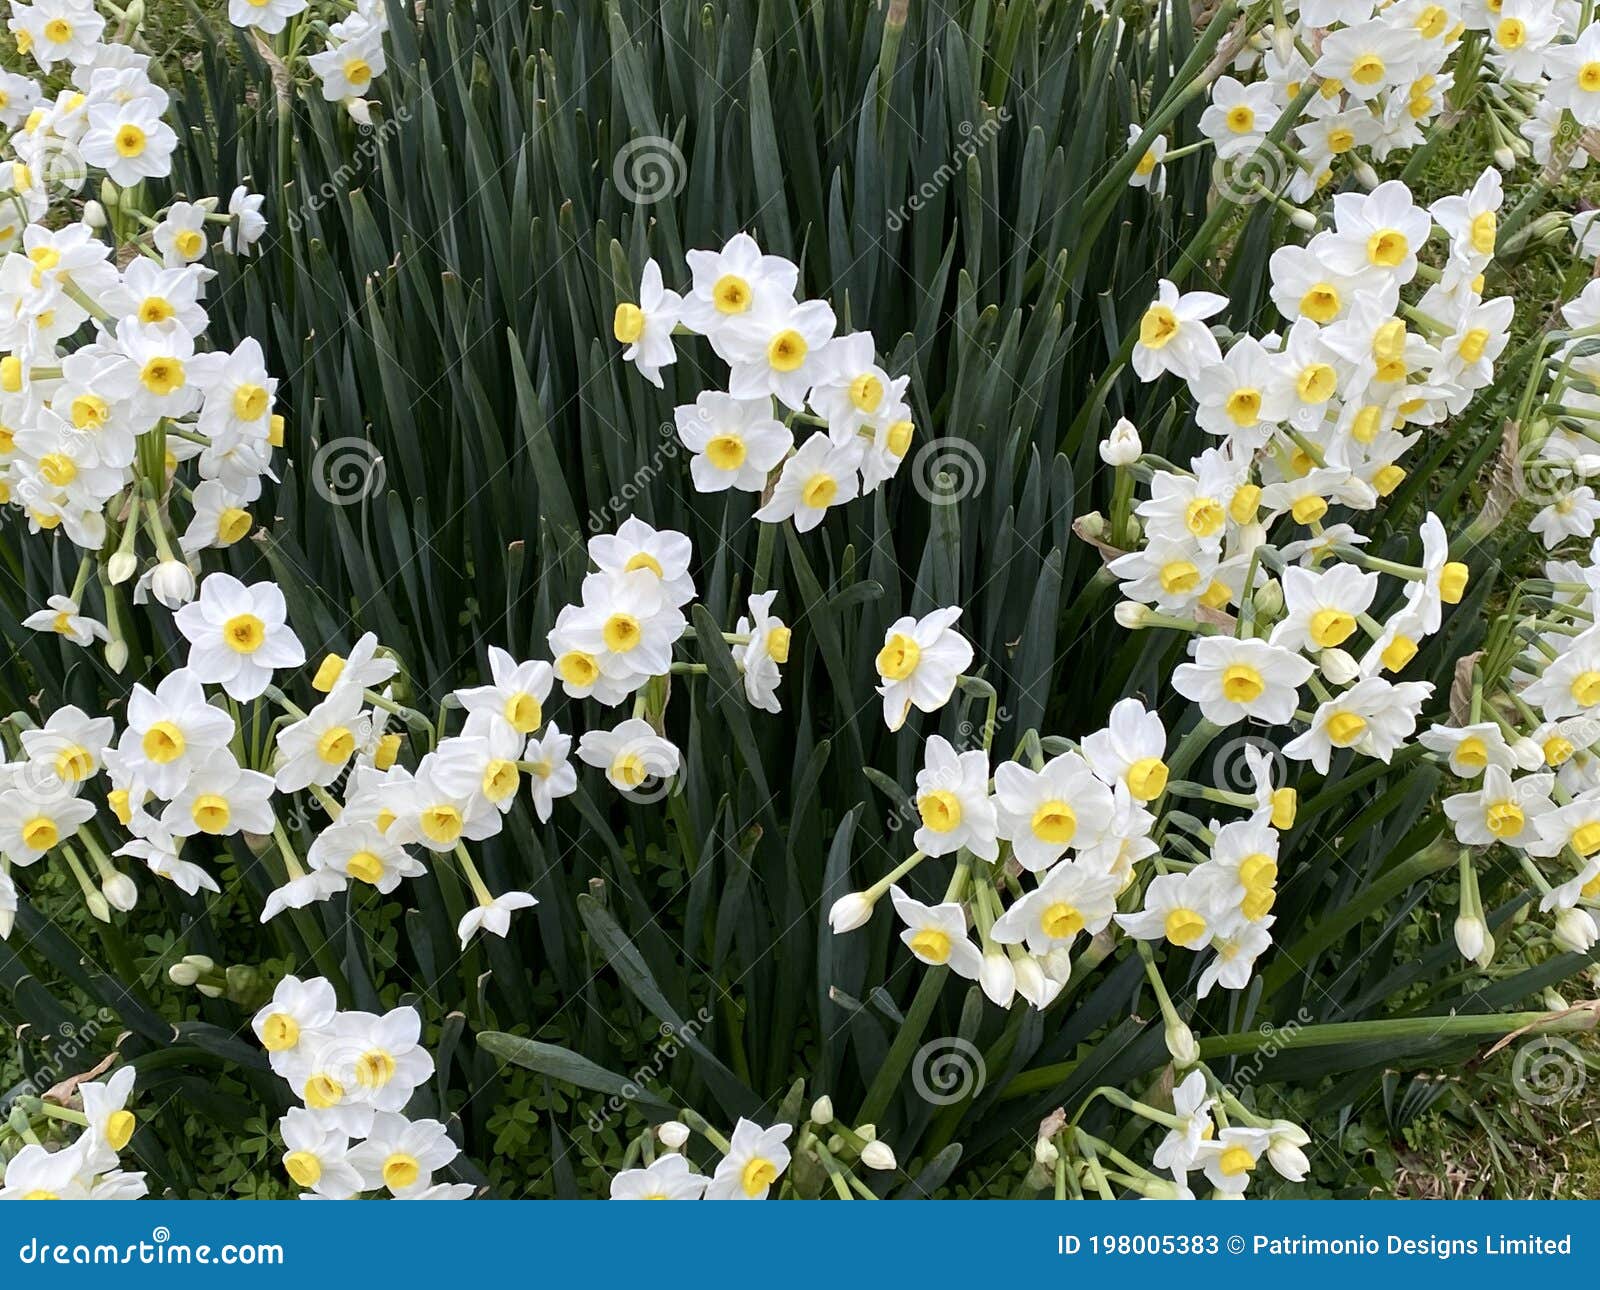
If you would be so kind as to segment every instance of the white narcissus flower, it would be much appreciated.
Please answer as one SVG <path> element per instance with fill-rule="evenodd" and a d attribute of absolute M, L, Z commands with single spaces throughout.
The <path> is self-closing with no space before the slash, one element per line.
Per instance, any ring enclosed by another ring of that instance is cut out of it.
<path fill-rule="evenodd" d="M 1172 282 L 1162 279 L 1158 284 L 1158 296 L 1142 316 L 1132 358 L 1134 370 L 1141 380 L 1151 381 L 1168 371 L 1186 380 L 1193 378 L 1206 366 L 1220 362 L 1220 352 L 1217 342 L 1204 321 L 1227 306 L 1227 298 L 1213 293 L 1202 292 L 1181 293 Z"/>
<path fill-rule="evenodd" d="M 1251 1174 L 1261 1157 L 1267 1154 L 1271 1141 L 1271 1134 L 1265 1129 L 1237 1126 L 1230 1126 L 1219 1131 L 1215 1138 L 1203 1145 L 1198 1158 L 1201 1167 L 1219 1194 L 1241 1196 L 1249 1184 Z"/>
<path fill-rule="evenodd" d="M 320 832 L 306 854 L 307 863 L 315 869 L 333 871 L 352 881 L 367 884 L 386 894 L 396 889 L 402 879 L 422 876 L 426 867 L 371 823 L 341 819 Z"/>
<path fill-rule="evenodd" d="M 676 407 L 674 415 L 678 438 L 691 453 L 690 474 L 696 489 L 705 494 L 731 489 L 749 492 L 762 492 L 771 473 L 793 448 L 793 433 L 774 416 L 771 397 L 742 400 L 720 392 L 701 392 L 694 404 Z"/>
<path fill-rule="evenodd" d="M 687 327 L 706 336 L 719 357 L 732 363 L 735 350 L 729 338 L 735 321 L 750 315 L 792 307 L 798 282 L 798 266 L 780 256 L 764 255 L 753 237 L 743 232 L 734 235 L 720 251 L 688 250 L 685 257 L 692 276 L 691 292 L 683 301 L 682 320 Z"/>
<path fill-rule="evenodd" d="M 834 311 L 826 301 L 784 302 L 732 317 L 723 330 L 730 366 L 728 392 L 737 399 L 751 399 L 772 395 L 795 413 L 804 410 L 810 389 L 820 372 L 820 358 L 836 327 Z"/>
<path fill-rule="evenodd" d="M 777 690 L 781 680 L 781 665 L 788 661 L 791 638 L 791 629 L 769 611 L 777 591 L 770 591 L 748 597 L 749 617 L 741 616 L 735 624 L 735 634 L 749 637 L 748 643 L 736 648 L 735 660 L 742 673 L 747 700 L 754 706 L 773 713 L 781 711 Z"/>
<path fill-rule="evenodd" d="M 710 1179 L 693 1171 L 688 1162 L 681 1154 L 669 1153 L 659 1157 L 649 1166 L 621 1171 L 611 1181 L 609 1194 L 612 1200 L 698 1200 L 704 1195 Z"/>
<path fill-rule="evenodd" d="M 19 867 L 29 867 L 60 843 L 71 838 L 95 813 L 95 806 L 87 799 L 42 793 L 35 787 L 21 787 L 0 792 L 0 853 Z"/>
<path fill-rule="evenodd" d="M 294 1107 L 278 1122 L 278 1131 L 286 1149 L 282 1162 L 285 1173 L 300 1188 L 317 1196 L 338 1200 L 353 1198 L 364 1189 L 362 1177 L 349 1158 L 350 1136 L 305 1107 Z"/>
<path fill-rule="evenodd" d="M 953 628 L 962 611 L 959 606 L 934 610 L 920 619 L 905 615 L 887 628 L 883 645 L 876 657 L 885 721 L 890 731 L 900 730 L 913 706 L 924 712 L 935 712 L 950 700 L 960 675 L 971 665 L 974 655 L 973 646 Z"/>
<path fill-rule="evenodd" d="M 998 824 L 995 803 L 989 792 L 989 755 L 980 748 L 959 753 L 941 736 L 935 735 L 926 740 L 924 768 L 918 773 L 914 802 L 922 823 L 913 836 L 918 849 L 930 856 L 948 855 L 964 848 L 983 859 L 994 860 L 998 854 Z"/>
<path fill-rule="evenodd" d="M 672 334 L 680 319 L 683 301 L 678 294 L 664 287 L 659 265 L 654 259 L 647 261 L 642 274 L 638 303 L 624 302 L 617 305 L 613 321 L 613 334 L 618 343 L 624 345 L 623 359 L 636 365 L 641 375 L 659 388 L 665 388 L 660 369 L 676 362 L 677 357 Z"/>
<path fill-rule="evenodd" d="M 728 1151 L 719 1163 L 705 1193 L 705 1198 L 715 1200 L 765 1200 L 772 1187 L 787 1169 L 791 1156 L 786 1144 L 793 1126 L 781 1123 L 764 1129 L 752 1121 L 740 1118 L 730 1138 Z"/>
<path fill-rule="evenodd" d="M 449 1137 L 443 1123 L 432 1119 L 412 1121 L 397 1113 L 382 1112 L 375 1115 L 367 1139 L 350 1149 L 349 1160 L 361 1175 L 364 1191 L 387 1189 L 393 1196 L 402 1197 L 425 1190 L 432 1185 L 433 1174 L 448 1165 L 461 1150 Z"/>
<path fill-rule="evenodd" d="M 1193 639 L 1189 647 L 1194 661 L 1179 665 L 1173 672 L 1172 685 L 1180 694 L 1197 702 L 1207 720 L 1223 727 L 1248 718 L 1276 725 L 1287 724 L 1297 707 L 1298 687 L 1306 682 L 1315 670 L 1313 664 L 1294 652 L 1255 638 L 1241 639 L 1225 636 L 1212 636 Z"/>
<path fill-rule="evenodd" d="M 991 938 L 1001 944 L 1026 943 L 1031 954 L 1043 956 L 1058 948 L 1070 949 L 1079 933 L 1098 934 L 1114 915 L 1120 882 L 1111 875 L 1094 872 L 1075 862 L 1064 862 L 1051 869 L 1037 888 L 1016 902 L 992 925 Z"/>
<path fill-rule="evenodd" d="M 580 738 L 578 752 L 580 760 L 603 771 L 612 786 L 623 792 L 636 792 L 651 781 L 668 781 L 677 773 L 681 757 L 676 746 L 656 732 L 649 722 L 641 718 L 630 718 L 609 731 L 601 730 L 585 732 Z"/>
<path fill-rule="evenodd" d="M 479 905 L 465 914 L 458 924 L 457 933 L 464 950 L 473 936 L 480 930 L 502 938 L 509 934 L 510 914 L 517 910 L 531 907 L 539 903 L 530 893 L 514 891 L 505 893 Z"/>
<path fill-rule="evenodd" d="M 548 822 L 552 814 L 554 800 L 573 794 L 577 786 L 577 774 L 569 759 L 572 746 L 572 736 L 563 733 L 555 723 L 551 721 L 543 735 L 528 739 L 522 758 L 527 764 L 529 787 L 536 813 L 541 822 Z"/>
<path fill-rule="evenodd" d="M 900 939 L 919 960 L 931 966 L 946 966 L 969 981 L 978 979 L 982 966 L 982 955 L 968 937 L 965 911 L 958 902 L 950 901 L 931 906 L 915 900 L 896 886 L 890 886 L 890 896 L 896 913 L 906 925 Z"/>
<path fill-rule="evenodd" d="M 336 995 L 330 982 L 323 978 L 301 979 L 290 974 L 279 982 L 270 1001 L 259 1010 L 252 1019 L 252 1030 L 268 1054 L 273 1070 L 283 1076 L 300 1047 L 302 1038 L 327 1029 L 338 1011 Z"/>
<path fill-rule="evenodd" d="M 694 598 L 696 593 L 690 570 L 693 554 L 692 544 L 685 533 L 670 529 L 657 529 L 635 516 L 629 516 L 613 534 L 598 534 L 590 539 L 587 550 L 590 558 L 602 572 L 622 577 L 643 572 L 654 577 L 663 602 L 673 609 L 680 609 Z"/>
<path fill-rule="evenodd" d="M 177 839 L 202 834 L 221 838 L 241 832 L 263 836 L 273 832 L 274 818 L 271 800 L 275 785 L 269 775 L 239 767 L 226 750 L 219 750 L 193 769 L 186 782 L 161 815 L 161 825 Z"/>
<path fill-rule="evenodd" d="M 97 620 L 82 613 L 79 604 L 68 596 L 57 594 L 49 597 L 46 602 L 47 607 L 27 616 L 22 624 L 32 630 L 53 632 L 77 646 L 88 646 L 96 640 L 107 641 L 111 638 L 106 626 Z"/>
<path fill-rule="evenodd" d="M 1506 770 L 1492 764 L 1485 768 L 1480 787 L 1474 791 L 1457 794 L 1445 799 L 1443 805 L 1446 815 L 1454 823 L 1457 840 L 1468 846 L 1484 846 L 1499 842 L 1522 848 L 1539 837 L 1539 820 L 1556 809 L 1550 795 L 1555 781 L 1554 775 L 1547 773 L 1529 775 L 1513 780 Z"/>
<path fill-rule="evenodd" d="M 861 455 L 858 447 L 838 445 L 823 432 L 814 434 L 784 462 L 768 501 L 755 514 L 755 518 L 768 524 L 791 520 L 797 532 L 808 532 L 821 523 L 828 509 L 853 500 L 859 494 L 860 480 L 857 464 Z"/>
<path fill-rule="evenodd" d="M 483 713 L 507 725 L 519 735 L 528 736 L 543 724 L 543 708 L 553 684 L 553 669 L 544 661 L 517 662 L 507 651 L 490 645 L 487 655 L 493 684 L 454 691 L 455 696 L 469 714 Z"/>
<path fill-rule="evenodd" d="M 1111 821 L 1114 808 L 1111 790 L 1096 778 L 1083 758 L 1071 752 L 1056 756 L 1036 772 L 1014 762 L 1003 762 L 994 773 L 994 796 L 1000 836 L 1011 843 L 1016 858 L 1024 868 L 1037 872 L 1049 868 L 1065 855 L 1069 847 L 1098 841 Z"/>
<path fill-rule="evenodd" d="M 176 614 L 175 623 L 191 645 L 187 666 L 201 682 L 220 684 L 233 699 L 244 701 L 259 697 L 277 669 L 300 666 L 305 660 L 304 648 L 286 621 L 287 611 L 282 591 L 273 583 L 261 582 L 247 586 L 228 573 L 210 573 L 201 585 L 199 600 L 183 606 Z"/>

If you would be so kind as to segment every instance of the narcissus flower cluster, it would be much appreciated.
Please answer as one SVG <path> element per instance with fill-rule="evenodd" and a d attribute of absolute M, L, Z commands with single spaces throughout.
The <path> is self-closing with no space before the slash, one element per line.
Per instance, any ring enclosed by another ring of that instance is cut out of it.
<path fill-rule="evenodd" d="M 797 300 L 798 266 L 784 258 L 763 254 L 751 235 L 740 232 L 719 251 L 699 250 L 686 254 L 692 282 L 684 295 L 665 287 L 660 266 L 652 259 L 644 269 L 636 300 L 617 305 L 613 330 L 625 358 L 658 387 L 664 387 L 663 369 L 677 362 L 676 333 L 700 334 L 728 369 L 727 390 L 703 392 L 674 412 L 678 437 L 691 454 L 690 473 L 697 492 L 745 491 L 760 496 L 754 518 L 770 524 L 789 520 L 800 533 L 818 526 L 828 510 L 873 491 L 898 471 L 915 435 L 905 376 L 892 377 L 880 362 L 872 335 L 865 332 L 839 333 L 835 312 L 825 300 Z"/>
<path fill-rule="evenodd" d="M 407 1118 L 403 1112 L 414 1094 L 434 1073 L 434 1059 L 421 1045 L 421 1017 L 414 1008 L 401 1006 L 382 1015 L 338 1009 L 334 988 L 326 979 L 285 977 L 250 1023 L 274 1070 L 286 1082 L 303 1105 L 290 1110 L 277 1125 L 285 1149 L 281 1166 L 306 1199 L 345 1200 L 372 1193 L 405 1200 L 457 1200 L 471 1197 L 474 1185 L 438 1180 L 460 1151 L 439 1120 Z"/>
<path fill-rule="evenodd" d="M 144 1197 L 148 1191 L 145 1173 L 125 1171 L 120 1163 L 137 1127 L 137 1116 L 128 1107 L 137 1078 L 133 1066 L 122 1065 L 107 1080 L 70 1081 L 39 1096 L 19 1096 L 9 1119 L 0 1125 L 0 1200 L 132 1200 Z M 59 1139 L 70 1132 L 70 1142 Z"/>

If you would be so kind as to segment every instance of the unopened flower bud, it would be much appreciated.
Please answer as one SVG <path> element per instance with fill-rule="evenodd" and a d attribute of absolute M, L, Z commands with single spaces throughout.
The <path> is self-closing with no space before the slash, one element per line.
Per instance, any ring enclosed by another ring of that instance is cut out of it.
<path fill-rule="evenodd" d="M 104 656 L 107 665 L 113 673 L 119 673 L 126 667 L 129 656 L 129 649 L 125 641 L 118 639 L 114 639 L 105 645 Z"/>
<path fill-rule="evenodd" d="M 830 1096 L 824 1095 L 815 1100 L 810 1111 L 810 1121 L 819 1126 L 825 1126 L 833 1122 L 835 1111 Z"/>
<path fill-rule="evenodd" d="M 349 97 L 342 100 L 342 104 L 350 116 L 358 125 L 370 128 L 371 124 L 370 104 L 367 100 L 357 97 Z"/>
<path fill-rule="evenodd" d="M 1475 916 L 1465 914 L 1457 917 L 1454 924 L 1454 935 L 1458 950 L 1465 960 L 1476 961 L 1482 952 L 1487 930 L 1482 920 Z"/>
<path fill-rule="evenodd" d="M 870 1141 L 861 1151 L 860 1160 L 863 1165 L 870 1169 L 882 1171 L 895 1169 L 897 1164 L 894 1152 L 888 1145 L 880 1141 Z"/>
<path fill-rule="evenodd" d="M 186 962 L 178 962 L 169 967 L 167 973 L 170 982 L 181 988 L 188 988 L 194 986 L 199 978 L 199 973 L 192 965 Z"/>
<path fill-rule="evenodd" d="M 1586 953 L 1600 937 L 1600 930 L 1588 912 L 1577 908 L 1562 910 L 1555 921 L 1554 938 L 1557 945 L 1566 950 L 1576 953 Z"/>
<path fill-rule="evenodd" d="M 1267 618 L 1275 618 L 1284 608 L 1284 599 L 1281 586 L 1277 580 L 1272 580 L 1257 588 L 1253 596 L 1254 602 L 1258 615 Z"/>
<path fill-rule="evenodd" d="M 1509 146 L 1501 145 L 1494 150 L 1493 157 L 1496 165 L 1500 170 L 1509 171 L 1515 169 L 1517 159 L 1514 151 Z"/>
<path fill-rule="evenodd" d="M 1354 173 L 1357 180 L 1363 187 L 1370 191 L 1379 186 L 1380 179 L 1373 167 L 1365 161 L 1358 161 L 1354 168 Z"/>
<path fill-rule="evenodd" d="M 1200 1054 L 1199 1046 L 1189 1026 L 1178 1019 L 1165 1028 L 1165 1041 L 1167 1049 L 1175 1064 L 1181 1070 L 1192 1066 L 1199 1060 Z"/>
<path fill-rule="evenodd" d="M 664 1122 L 657 1126 L 656 1131 L 657 1136 L 664 1146 L 675 1151 L 682 1148 L 687 1142 L 690 1135 L 689 1127 L 678 1121 L 670 1120 Z"/>
<path fill-rule="evenodd" d="M 832 931 L 837 934 L 852 931 L 864 925 L 871 917 L 875 903 L 863 892 L 851 892 L 837 900 L 830 909 L 829 921 Z"/>
<path fill-rule="evenodd" d="M 1562 994 L 1553 988 L 1546 988 L 1541 997 L 1542 1006 L 1549 1012 L 1565 1012 L 1570 1006 Z"/>
<path fill-rule="evenodd" d="M 1278 1120 L 1271 1125 L 1268 1149 L 1268 1158 L 1274 1169 L 1286 1179 L 1292 1182 L 1302 1182 L 1310 1169 L 1310 1162 L 1301 1148 L 1309 1142 L 1309 1135 L 1298 1126 L 1288 1121 Z"/>
<path fill-rule="evenodd" d="M 175 610 L 192 600 L 195 594 L 196 584 L 193 571 L 184 562 L 174 559 L 160 562 L 149 574 L 148 589 L 157 601 L 170 610 Z"/>
<path fill-rule="evenodd" d="M 132 577 L 137 570 L 137 558 L 132 552 L 119 550 L 112 554 L 107 563 L 107 576 L 112 585 L 120 585 Z"/>
<path fill-rule="evenodd" d="M 1317 216 L 1311 212 L 1297 207 L 1290 215 L 1291 223 L 1298 229 L 1305 232 L 1315 232 L 1317 225 Z"/>
<path fill-rule="evenodd" d="M 121 873 L 113 873 L 102 879 L 101 890 L 108 903 L 115 909 L 121 912 L 127 912 L 134 909 L 138 901 L 138 887 L 131 878 Z"/>
<path fill-rule="evenodd" d="M 82 221 L 92 229 L 99 229 L 105 227 L 107 223 L 107 215 L 104 207 L 98 201 L 91 199 L 84 203 L 82 215 Z"/>
<path fill-rule="evenodd" d="M 1144 626 L 1151 613 L 1148 607 L 1137 602 L 1123 601 L 1114 608 L 1114 616 L 1118 624 L 1129 630 L 1137 630 Z"/>
<path fill-rule="evenodd" d="M 992 948 L 984 953 L 979 973 L 979 983 L 986 997 L 999 1007 L 1009 1008 L 1015 993 L 1015 975 L 1009 957 L 1000 949 Z"/>
<path fill-rule="evenodd" d="M 1138 460 L 1143 451 L 1141 440 L 1138 431 L 1128 419 L 1120 418 L 1108 436 L 1099 446 L 1099 455 L 1105 463 L 1114 467 L 1125 467 Z"/>
<path fill-rule="evenodd" d="M 1320 652 L 1318 656 L 1318 665 L 1324 677 L 1332 684 L 1342 686 L 1355 681 L 1360 674 L 1360 668 L 1356 659 L 1344 649 L 1330 648 Z"/>
<path fill-rule="evenodd" d="M 1510 750 L 1517 765 L 1522 771 L 1531 772 L 1539 770 L 1544 766 L 1545 758 L 1544 748 L 1536 741 L 1529 737 L 1521 737 L 1513 743 Z"/>
<path fill-rule="evenodd" d="M 85 901 L 90 913 L 97 920 L 109 924 L 111 920 L 111 911 L 108 901 L 99 891 L 92 891 L 86 894 Z"/>

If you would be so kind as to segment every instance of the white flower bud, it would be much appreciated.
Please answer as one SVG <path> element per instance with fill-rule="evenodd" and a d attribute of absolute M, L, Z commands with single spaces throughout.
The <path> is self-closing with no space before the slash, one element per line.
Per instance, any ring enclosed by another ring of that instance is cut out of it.
<path fill-rule="evenodd" d="M 91 199 L 84 203 L 82 215 L 82 221 L 92 229 L 99 229 L 105 227 L 107 223 L 107 217 L 105 209 L 99 201 Z"/>
<path fill-rule="evenodd" d="M 1123 601 L 1114 608 L 1114 617 L 1119 624 L 1128 630 L 1138 630 L 1144 625 L 1151 612 L 1148 607 L 1137 602 Z"/>
<path fill-rule="evenodd" d="M 110 905 L 120 912 L 128 912 L 136 907 L 138 899 L 138 889 L 133 880 L 125 874 L 115 872 L 102 880 L 101 891 Z"/>
<path fill-rule="evenodd" d="M 1487 969 L 1493 961 L 1497 943 L 1492 935 L 1485 931 L 1483 949 L 1475 961 L 1476 965 L 1482 969 Z"/>
<path fill-rule="evenodd" d="M 1454 924 L 1454 935 L 1458 950 L 1465 960 L 1476 961 L 1483 950 L 1487 930 L 1482 920 L 1475 916 L 1463 914 L 1457 917 Z"/>
<path fill-rule="evenodd" d="M 1310 1163 L 1300 1145 L 1310 1139 L 1296 1126 L 1290 1126 L 1295 1128 L 1300 1140 L 1296 1141 L 1293 1136 L 1274 1132 L 1269 1141 L 1267 1154 L 1270 1162 L 1275 1170 L 1290 1182 L 1302 1182 L 1310 1170 Z"/>
<path fill-rule="evenodd" d="M 1168 1025 L 1165 1030 L 1165 1040 L 1167 1049 L 1177 1067 L 1181 1070 L 1193 1066 L 1199 1061 L 1200 1053 L 1199 1046 L 1189 1026 L 1180 1020 Z"/>
<path fill-rule="evenodd" d="M 1013 966 L 1017 991 L 1031 1004 L 1036 1008 L 1042 1008 L 1046 1000 L 1047 983 L 1043 972 L 1036 960 L 1027 955 L 1021 955 L 1014 961 Z"/>
<path fill-rule="evenodd" d="M 1515 169 L 1517 160 L 1515 152 L 1504 144 L 1494 150 L 1493 156 L 1496 166 L 1503 170 L 1509 171 Z"/>
<path fill-rule="evenodd" d="M 86 894 L 85 901 L 90 913 L 97 920 L 109 924 L 111 920 L 111 912 L 109 904 L 103 895 L 97 891 L 92 891 Z"/>
<path fill-rule="evenodd" d="M 1342 686 L 1354 681 L 1360 676 L 1360 668 L 1356 659 L 1346 651 L 1338 648 L 1330 648 L 1320 652 L 1318 656 L 1318 665 L 1324 677 L 1332 684 Z"/>
<path fill-rule="evenodd" d="M 151 595 L 166 608 L 174 610 L 189 602 L 195 595 L 196 584 L 194 574 L 187 564 L 174 559 L 163 561 L 153 568 L 148 575 L 148 588 Z"/>
<path fill-rule="evenodd" d="M 174 985 L 184 988 L 192 987 L 198 982 L 199 972 L 191 965 L 186 962 L 179 962 L 170 966 L 167 973 L 170 982 Z"/>
<path fill-rule="evenodd" d="M 195 988 L 205 997 L 214 999 L 222 997 L 224 991 L 222 987 L 200 984 Z"/>
<path fill-rule="evenodd" d="M 115 673 L 120 673 L 128 663 L 129 651 L 126 642 L 120 639 L 114 639 L 105 645 L 104 656 L 107 666 Z"/>
<path fill-rule="evenodd" d="M 1557 945 L 1566 950 L 1576 953 L 1586 953 L 1600 937 L 1600 930 L 1588 912 L 1577 908 L 1562 910 L 1555 921 L 1554 936 Z"/>
<path fill-rule="evenodd" d="M 690 1130 L 685 1124 L 672 1120 L 664 1122 L 657 1126 L 656 1131 L 657 1136 L 663 1145 L 674 1151 L 682 1148 L 686 1143 L 690 1135 Z"/>
<path fill-rule="evenodd" d="M 184 957 L 182 961 L 190 965 L 200 972 L 207 973 L 214 971 L 216 966 L 215 961 L 207 955 L 199 954 L 192 954 Z"/>
<path fill-rule="evenodd" d="M 1364 161 L 1358 161 L 1354 168 L 1354 173 L 1358 182 L 1369 191 L 1379 186 L 1380 179 L 1377 173 L 1371 165 Z"/>
<path fill-rule="evenodd" d="M 867 1142 L 860 1155 L 860 1162 L 868 1168 L 879 1171 L 892 1170 L 896 1168 L 896 1158 L 892 1149 L 885 1143 L 878 1141 Z"/>
<path fill-rule="evenodd" d="M 354 96 L 342 99 L 342 105 L 354 121 L 359 125 L 370 128 L 371 124 L 370 104 L 367 100 Z"/>
<path fill-rule="evenodd" d="M 1513 743 L 1510 750 L 1519 769 L 1530 773 L 1540 770 L 1544 764 L 1544 752 L 1539 743 L 1531 738 L 1524 736 Z"/>
<path fill-rule="evenodd" d="M 114 585 L 119 585 L 131 578 L 137 570 L 137 557 L 131 552 L 118 550 L 112 554 L 107 563 L 107 578 Z"/>
<path fill-rule="evenodd" d="M 1009 958 L 1002 950 L 992 948 L 983 954 L 979 975 L 979 983 L 985 995 L 999 1007 L 1009 1008 L 1015 993 L 1015 974 Z"/>
<path fill-rule="evenodd" d="M 832 1123 L 835 1114 L 831 1097 L 824 1095 L 815 1100 L 810 1111 L 810 1118 L 813 1123 L 819 1126 L 825 1126 Z"/>
<path fill-rule="evenodd" d="M 1541 1005 L 1549 1012 L 1565 1012 L 1569 1007 L 1568 1002 L 1560 992 L 1552 988 L 1548 988 L 1542 993 Z"/>
<path fill-rule="evenodd" d="M 1297 229 L 1307 232 L 1315 232 L 1317 225 L 1317 216 L 1311 212 L 1297 207 L 1290 216 L 1291 222 Z"/>
<path fill-rule="evenodd" d="M 1126 467 L 1138 460 L 1143 451 L 1142 444 L 1138 431 L 1128 419 L 1120 418 L 1108 436 L 1099 446 L 1099 455 L 1105 463 L 1114 467 Z"/>
<path fill-rule="evenodd" d="M 8 939 L 15 925 L 15 911 L 8 909 L 0 909 L 0 940 Z"/>
<path fill-rule="evenodd" d="M 829 922 L 833 933 L 840 934 L 855 930 L 870 920 L 875 903 L 862 892 L 851 892 L 837 900 L 830 909 Z"/>
<path fill-rule="evenodd" d="M 1275 618 L 1284 609 L 1284 598 L 1281 584 L 1275 579 L 1260 585 L 1252 595 L 1258 615 L 1267 618 Z"/>

